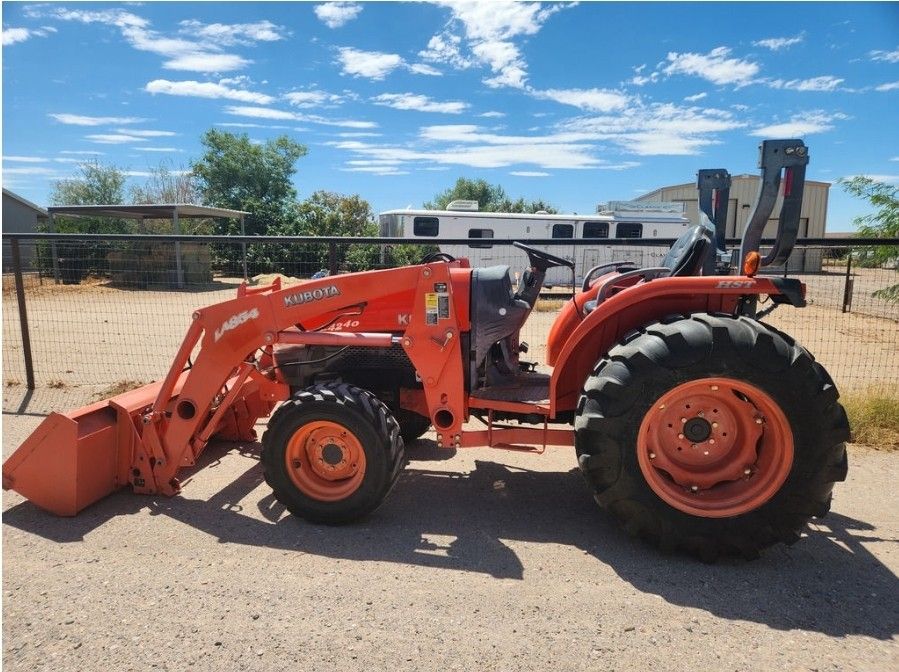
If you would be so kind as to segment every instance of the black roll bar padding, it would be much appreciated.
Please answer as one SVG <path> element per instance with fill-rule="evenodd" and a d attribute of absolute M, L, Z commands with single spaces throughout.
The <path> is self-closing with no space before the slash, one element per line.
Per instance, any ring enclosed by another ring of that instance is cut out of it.
<path fill-rule="evenodd" d="M 582 285 L 582 291 L 587 292 L 590 288 L 590 283 L 594 276 L 599 277 L 599 276 L 612 270 L 617 270 L 622 267 L 633 266 L 636 270 L 637 266 L 634 262 L 628 261 L 614 261 L 597 265 L 588 270 L 584 277 Z"/>
<path fill-rule="evenodd" d="M 704 212 L 715 227 L 715 237 L 716 247 L 719 252 L 725 252 L 726 228 L 729 203 L 729 193 L 732 181 L 729 172 L 725 169 L 700 169 L 697 174 L 698 202 L 700 211 Z"/>
<path fill-rule="evenodd" d="M 781 170 L 785 171 L 783 204 L 781 209 L 774 246 L 771 251 L 761 262 L 761 266 L 782 265 L 791 254 L 798 234 L 805 177 L 805 168 L 809 160 L 808 149 L 800 138 L 784 140 L 764 140 L 759 147 L 759 167 L 761 171 L 761 180 L 758 194 L 742 238 L 739 260 L 742 264 L 749 252 L 758 252 L 765 227 L 773 210 L 780 190 Z"/>

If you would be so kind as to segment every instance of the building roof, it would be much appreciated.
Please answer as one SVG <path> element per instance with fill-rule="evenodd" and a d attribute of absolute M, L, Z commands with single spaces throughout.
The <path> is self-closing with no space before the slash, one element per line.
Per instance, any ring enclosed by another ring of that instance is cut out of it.
<path fill-rule="evenodd" d="M 661 192 L 676 189 L 691 188 L 696 189 L 696 181 L 691 182 L 664 186 L 638 196 L 633 200 L 645 200 L 650 198 Z M 732 176 L 732 181 L 742 180 L 746 180 L 758 182 L 761 179 L 759 175 L 753 174 L 741 174 Z M 805 180 L 805 185 L 810 185 L 820 187 L 824 187 L 828 189 L 832 186 L 832 183 L 820 181 L 809 180 Z"/>
<path fill-rule="evenodd" d="M 239 219 L 251 213 L 244 211 L 190 204 L 164 204 L 118 205 L 81 205 L 51 206 L 46 209 L 50 215 L 59 215 L 79 217 L 106 217 L 130 219 L 173 219 L 177 213 L 178 218 L 206 218 L 215 217 Z"/>
<path fill-rule="evenodd" d="M 2 191 L 3 195 L 12 199 L 33 210 L 37 213 L 39 218 L 48 218 L 48 211 L 9 190 L 3 187 Z"/>

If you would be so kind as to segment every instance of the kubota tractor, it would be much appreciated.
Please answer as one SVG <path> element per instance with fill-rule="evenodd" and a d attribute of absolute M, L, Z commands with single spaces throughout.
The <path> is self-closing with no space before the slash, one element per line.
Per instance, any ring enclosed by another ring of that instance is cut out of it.
<path fill-rule="evenodd" d="M 656 269 L 618 262 L 597 267 L 584 274 L 582 290 L 562 308 L 547 338 L 547 374 L 520 360 L 519 334 L 539 296 L 545 271 L 571 262 L 517 242 L 531 262 L 514 288 L 508 266 L 471 269 L 467 261 L 436 253 L 415 266 L 319 278 L 295 287 L 240 287 L 237 298 L 198 310 L 165 380 L 72 412 L 50 415 L 3 465 L 3 484 L 57 515 L 71 515 L 126 484 L 139 493 L 177 494 L 179 469 L 192 465 L 211 439 L 254 441 L 254 424 L 277 406 L 262 440 L 262 466 L 276 497 L 293 514 L 315 522 L 344 523 L 366 515 L 384 501 L 404 464 L 404 444 L 433 426 L 438 446 L 521 448 L 574 445 L 579 465 L 600 504 L 618 517 L 627 530 L 666 548 L 680 548 L 709 560 L 723 553 L 752 557 L 768 545 L 796 540 L 809 518 L 828 512 L 834 482 L 845 479 L 848 424 L 832 379 L 791 337 L 759 321 L 758 300 L 803 307 L 805 288 L 798 280 L 756 274 L 760 267 L 783 264 L 795 243 L 808 153 L 801 140 L 762 142 L 760 192 L 735 261 L 723 251 L 723 216 L 729 179 L 725 171 L 699 171 L 702 223 L 687 230 Z M 779 193 L 782 203 L 776 243 L 763 259 L 758 246 Z M 736 265 L 740 274 L 721 275 Z"/>

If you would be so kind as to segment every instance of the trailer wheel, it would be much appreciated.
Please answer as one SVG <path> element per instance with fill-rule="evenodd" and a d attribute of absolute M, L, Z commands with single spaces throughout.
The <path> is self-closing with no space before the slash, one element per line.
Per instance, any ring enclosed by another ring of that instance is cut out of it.
<path fill-rule="evenodd" d="M 721 555 L 740 555 L 750 559 L 775 542 L 794 543 L 810 517 L 825 515 L 829 509 L 834 482 L 845 480 L 847 468 L 845 441 L 849 439 L 848 421 L 831 378 L 809 353 L 788 336 L 767 325 L 745 317 L 701 314 L 668 318 L 629 335 L 602 359 L 586 382 L 575 421 L 575 445 L 580 468 L 594 489 L 597 502 L 614 513 L 630 534 L 642 536 L 665 550 L 681 549 L 712 562 Z"/>
<path fill-rule="evenodd" d="M 397 422 L 386 406 L 371 393 L 346 384 L 312 386 L 297 393 L 274 413 L 263 437 L 262 463 L 266 481 L 273 490 L 276 498 L 293 514 L 313 522 L 332 524 L 346 523 L 364 516 L 378 507 L 394 485 L 404 464 L 404 447 Z"/>

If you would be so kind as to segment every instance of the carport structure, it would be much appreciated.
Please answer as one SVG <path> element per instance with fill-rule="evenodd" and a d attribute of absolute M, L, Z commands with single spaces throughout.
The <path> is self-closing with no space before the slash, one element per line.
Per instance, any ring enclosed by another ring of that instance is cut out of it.
<path fill-rule="evenodd" d="M 245 217 L 251 212 L 193 204 L 154 204 L 112 205 L 75 205 L 51 206 L 47 208 L 49 219 L 49 231 L 55 233 L 55 217 L 132 219 L 141 224 L 146 220 L 172 220 L 174 235 L 180 235 L 180 219 L 198 219 L 221 218 L 239 220 L 241 235 L 245 235 Z M 181 260 L 181 242 L 175 242 L 177 285 L 181 289 L 184 285 L 184 277 Z M 52 247 L 54 278 L 56 282 L 60 282 L 56 244 L 54 240 Z M 243 255 L 243 271 L 245 280 L 247 276 L 246 257 L 246 243 L 242 243 Z"/>

